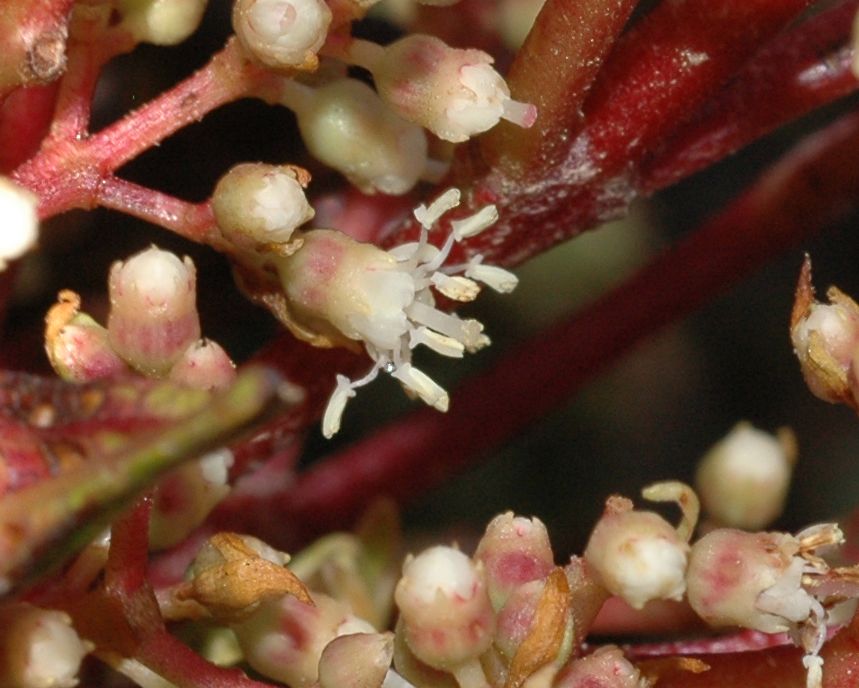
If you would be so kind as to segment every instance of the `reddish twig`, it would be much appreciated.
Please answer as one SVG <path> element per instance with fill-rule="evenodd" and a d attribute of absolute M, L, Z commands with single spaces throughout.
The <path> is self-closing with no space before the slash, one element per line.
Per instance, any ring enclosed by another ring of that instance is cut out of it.
<path fill-rule="evenodd" d="M 851 71 L 850 26 L 859 4 L 852 0 L 816 16 L 776 39 L 758 53 L 714 102 L 707 105 L 704 116 L 684 129 L 641 168 L 637 185 L 641 193 L 648 194 L 688 176 L 739 149 L 782 124 L 855 90 L 859 84 Z"/>

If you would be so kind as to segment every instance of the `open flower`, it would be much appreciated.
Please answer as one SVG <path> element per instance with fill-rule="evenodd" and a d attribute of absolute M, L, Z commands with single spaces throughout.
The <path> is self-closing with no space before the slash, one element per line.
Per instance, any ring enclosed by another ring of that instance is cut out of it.
<path fill-rule="evenodd" d="M 450 402 L 446 391 L 412 364 L 412 350 L 421 344 L 442 355 L 457 358 L 490 344 L 480 322 L 444 312 L 435 306 L 434 290 L 457 301 L 472 301 L 481 289 L 476 279 L 500 291 L 510 291 L 516 284 L 516 277 L 501 268 L 482 265 L 479 254 L 464 265 L 443 267 L 454 243 L 481 232 L 497 219 L 495 206 L 487 206 L 474 215 L 452 223 L 453 229 L 441 249 L 428 243 L 428 232 L 439 217 L 459 203 L 459 192 L 452 188 L 428 206 L 414 210 L 422 229 L 420 240 L 385 251 L 371 244 L 364 244 L 333 230 L 312 230 L 301 234 L 302 247 L 293 254 L 275 259 L 290 313 L 289 324 L 299 337 L 323 343 L 361 342 L 374 363 L 366 375 L 355 381 L 339 375 L 323 418 L 323 434 L 329 438 L 338 431 L 343 410 L 357 388 L 373 381 L 381 369 L 395 377 L 406 389 L 437 410 L 446 411 Z"/>

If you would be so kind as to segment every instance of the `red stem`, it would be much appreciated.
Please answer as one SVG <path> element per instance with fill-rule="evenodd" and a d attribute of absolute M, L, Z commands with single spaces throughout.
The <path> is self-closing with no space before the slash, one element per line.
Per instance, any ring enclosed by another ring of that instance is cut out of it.
<path fill-rule="evenodd" d="M 405 502 L 448 479 L 555 407 L 646 336 L 694 310 L 776 255 L 816 232 L 852 208 L 859 197 L 859 175 L 851 174 L 859 151 L 859 114 L 852 114 L 811 137 L 765 174 L 760 181 L 725 211 L 623 284 L 571 319 L 558 324 L 505 355 L 490 370 L 468 381 L 452 395 L 452 408 L 447 417 L 425 408 L 379 431 L 305 472 L 276 505 L 292 522 L 303 524 L 310 534 L 345 526 L 378 494 L 387 494 Z"/>
<path fill-rule="evenodd" d="M 638 187 L 642 193 L 648 194 L 667 186 L 723 158 L 792 119 L 854 91 L 859 85 L 851 70 L 850 27 L 859 3 L 852 0 L 816 16 L 776 39 L 757 54 L 713 102 L 707 105 L 703 117 L 684 129 L 651 159 L 646 161 L 639 173 Z"/>
<path fill-rule="evenodd" d="M 532 177 L 556 163 L 565 149 L 564 142 L 576 134 L 583 124 L 582 104 L 607 55 L 624 26 L 638 0 L 547 0 L 528 36 L 510 68 L 506 78 L 514 98 L 537 105 L 539 115 L 536 124 L 528 130 L 503 122 L 480 140 L 482 153 L 505 174 L 517 176 L 525 166 Z M 564 129 L 567 139 L 551 135 Z"/>

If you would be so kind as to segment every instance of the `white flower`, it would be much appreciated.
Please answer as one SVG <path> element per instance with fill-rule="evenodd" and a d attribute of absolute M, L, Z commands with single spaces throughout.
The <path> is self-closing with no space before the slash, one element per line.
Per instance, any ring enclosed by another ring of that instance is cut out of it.
<path fill-rule="evenodd" d="M 0 218 L 2 218 L 2 231 L 0 231 L 0 271 L 5 270 L 8 261 L 16 259 L 28 251 L 36 242 L 38 234 L 37 198 L 32 193 L 21 187 L 6 177 L 0 176 Z"/>
<path fill-rule="evenodd" d="M 467 218 L 453 223 L 453 230 L 440 249 L 428 243 L 429 229 L 445 212 L 459 204 L 459 192 L 452 188 L 427 207 L 421 206 L 413 213 L 423 227 L 418 241 L 399 246 L 387 252 L 369 244 L 362 244 L 334 230 L 313 230 L 302 234 L 303 247 L 293 255 L 280 260 L 278 267 L 291 311 L 301 323 L 325 323 L 342 337 L 362 342 L 374 363 L 366 375 L 354 382 L 340 375 L 323 417 L 323 434 L 329 438 L 338 431 L 346 401 L 355 395 L 355 389 L 374 380 L 381 369 L 389 373 L 426 403 L 441 411 L 447 411 L 449 400 L 446 391 L 412 364 L 412 350 L 421 344 L 444 356 L 457 358 L 490 344 L 480 322 L 444 312 L 435 306 L 434 290 L 461 301 L 472 301 L 481 290 L 476 281 L 458 274 L 466 271 L 478 280 L 485 276 L 488 286 L 508 291 L 516 285 L 516 277 L 501 268 L 493 267 L 487 273 L 479 255 L 463 265 L 445 267 L 444 263 L 455 243 L 481 232 L 498 218 L 495 208 L 490 206 Z"/>

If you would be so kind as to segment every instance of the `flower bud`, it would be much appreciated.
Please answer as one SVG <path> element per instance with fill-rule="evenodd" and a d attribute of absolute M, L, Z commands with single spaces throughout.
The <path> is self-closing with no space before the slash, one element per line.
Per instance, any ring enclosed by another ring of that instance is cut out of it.
<path fill-rule="evenodd" d="M 687 576 L 687 594 L 690 605 L 701 618 L 713 626 L 738 626 L 768 633 L 789 631 L 794 624 L 808 617 L 811 612 L 812 598 L 801 586 L 804 560 L 797 556 L 801 547 L 797 539 L 787 533 L 751 533 L 730 529 L 717 529 L 709 533 L 696 542 L 691 551 Z M 765 610 L 759 603 L 762 594 L 778 585 L 782 605 L 777 612 Z"/>
<path fill-rule="evenodd" d="M 638 669 L 628 660 L 624 656 L 622 650 L 615 646 L 602 646 L 589 655 L 575 659 L 558 675 L 553 683 L 553 688 L 590 688 L 598 686 L 602 688 L 645 688 L 652 684 L 643 677 Z"/>
<path fill-rule="evenodd" d="M 0 684 L 7 688 L 72 688 L 78 684 L 77 675 L 82 660 L 90 648 L 86 642 L 82 641 L 72 626 L 70 617 L 64 612 L 42 609 L 26 603 L 12 603 L 0 607 Z"/>
<path fill-rule="evenodd" d="M 291 69 L 314 70 L 318 63 L 317 53 L 325 42 L 332 15 L 328 5 L 322 0 L 235 0 L 232 17 L 233 28 L 240 42 L 250 55 L 263 64 L 276 69 Z"/>
<path fill-rule="evenodd" d="M 356 633 L 376 633 L 374 629 L 366 622 L 354 616 L 347 606 L 319 593 L 313 595 L 314 606 L 302 602 L 291 596 L 286 596 L 263 603 L 252 616 L 233 626 L 235 632 L 248 664 L 261 674 L 295 688 L 307 688 L 318 680 L 320 660 L 323 651 L 330 642 L 339 636 Z"/>
<path fill-rule="evenodd" d="M 179 44 L 191 35 L 198 28 L 206 8 L 207 0 L 119 0 L 117 8 L 122 16 L 122 24 L 134 37 L 137 41 L 163 46 Z"/>
<path fill-rule="evenodd" d="M 854 357 L 859 351 L 859 306 L 849 297 L 833 286 L 827 293 L 830 304 L 819 303 L 814 298 L 814 289 L 811 283 L 811 260 L 806 256 L 801 272 L 791 315 L 791 338 L 795 353 L 800 362 L 802 373 L 812 393 L 825 401 L 846 403 L 856 408 L 858 387 L 853 381 L 856 377 L 850 373 Z"/>
<path fill-rule="evenodd" d="M 6 268 L 8 261 L 18 258 L 32 248 L 38 237 L 37 197 L 5 176 L 0 176 L 0 215 L 3 219 L 3 230 L 0 234 L 0 273 Z"/>
<path fill-rule="evenodd" d="M 277 166 L 258 163 L 246 163 L 235 166 L 219 180 L 212 196 L 212 207 L 216 221 L 222 233 L 239 247 L 253 247 L 267 244 L 288 242 L 295 228 L 313 218 L 314 211 L 307 201 L 304 191 L 310 177 L 303 169 L 287 165 Z"/>
<path fill-rule="evenodd" d="M 174 382 L 197 389 L 217 390 L 226 388 L 232 383 L 236 376 L 235 365 L 223 348 L 214 341 L 205 338 L 192 343 L 170 370 L 169 379 Z"/>
<path fill-rule="evenodd" d="M 111 306 L 107 328 L 112 347 L 128 363 L 143 374 L 154 376 L 163 376 L 200 335 L 200 325 L 196 305 L 196 272 L 192 261 L 186 257 L 183 262 L 173 254 L 153 246 L 133 256 L 124 262 L 116 261 L 110 270 L 109 287 Z"/>
<path fill-rule="evenodd" d="M 356 79 L 340 79 L 314 90 L 294 83 L 286 89 L 284 103 L 296 113 L 301 134 L 310 153 L 320 161 L 342 173 L 354 185 L 365 193 L 404 194 L 414 187 L 427 167 L 427 143 L 425 134 L 420 127 L 403 119 L 391 111 L 370 87 Z"/>
<path fill-rule="evenodd" d="M 511 511 L 493 518 L 477 547 L 474 558 L 484 563 L 489 594 L 495 611 L 503 607 L 509 595 L 524 583 L 544 578 L 553 568 L 554 561 L 547 531 L 543 523 L 537 518 L 530 519 L 514 516 Z"/>
<path fill-rule="evenodd" d="M 668 522 L 653 512 L 633 510 L 631 501 L 614 495 L 607 500 L 604 513 L 592 532 L 584 554 L 585 559 L 609 591 L 621 597 L 634 608 L 641 609 L 648 601 L 656 599 L 681 599 L 684 594 L 686 562 L 689 546 Z"/>
<path fill-rule="evenodd" d="M 45 348 L 52 367 L 59 376 L 66 380 L 74 382 L 83 382 L 110 377 L 128 369 L 126 364 L 111 347 L 107 330 L 85 313 L 80 312 L 80 297 L 72 291 L 62 290 L 58 296 L 58 302 L 49 311 L 46 317 Z"/>
<path fill-rule="evenodd" d="M 395 600 L 402 616 L 406 641 L 417 658 L 434 668 L 451 670 L 476 658 L 490 646 L 495 629 L 494 613 L 488 596 L 482 562 L 475 564 L 464 554 L 453 547 L 436 546 L 406 560 L 401 578 L 395 590 Z"/>
<path fill-rule="evenodd" d="M 226 448 L 212 452 L 195 461 L 190 462 L 168 473 L 158 484 L 154 492 L 149 532 L 151 549 L 164 549 L 179 543 L 201 524 L 216 505 L 229 493 L 228 472 L 233 463 L 233 453 Z"/>
<path fill-rule="evenodd" d="M 536 117 L 536 107 L 511 100 L 509 89 L 503 78 L 491 66 L 493 60 L 486 52 L 473 49 L 454 49 L 435 37 L 413 34 L 387 46 L 374 63 L 361 64 L 372 72 L 379 93 L 402 117 L 422 125 L 444 140 L 460 142 L 494 127 L 502 117 L 524 127 L 531 127 Z"/>
<path fill-rule="evenodd" d="M 790 482 L 796 451 L 795 438 L 790 430 L 782 429 L 777 437 L 752 427 L 749 423 L 739 423 L 727 436 L 711 448 L 700 462 L 696 477 L 698 492 L 706 512 L 720 524 L 746 530 L 756 530 L 767 526 L 782 514 Z"/>
<path fill-rule="evenodd" d="M 337 637 L 326 645 L 319 660 L 318 677 L 320 688 L 380 688 L 385 680 L 393 657 L 393 633 L 354 633 Z"/>

